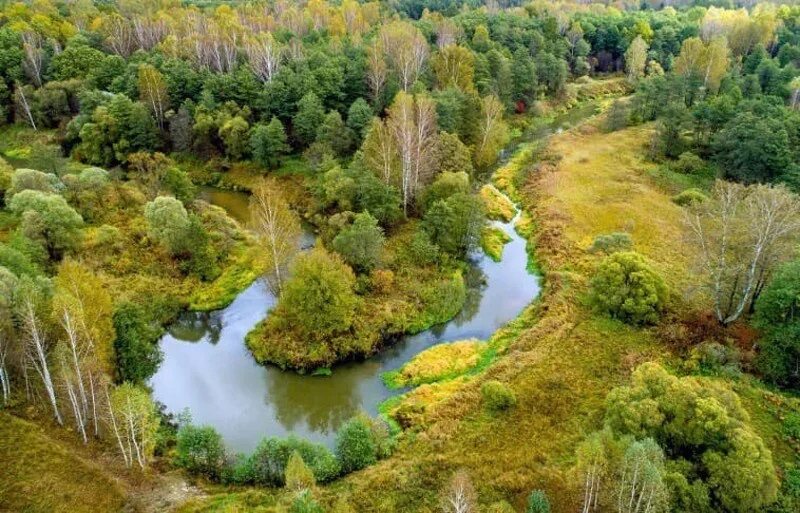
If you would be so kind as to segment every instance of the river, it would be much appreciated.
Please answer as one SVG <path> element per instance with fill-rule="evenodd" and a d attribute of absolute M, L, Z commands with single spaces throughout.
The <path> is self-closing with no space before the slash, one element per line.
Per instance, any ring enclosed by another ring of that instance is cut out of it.
<path fill-rule="evenodd" d="M 540 292 L 539 277 L 527 271 L 526 241 L 513 230 L 513 222 L 494 222 L 512 237 L 498 263 L 481 253 L 472 255 L 473 271 L 467 278 L 469 293 L 465 307 L 453 320 L 415 335 L 406 336 L 370 359 L 335 366 L 331 376 L 303 375 L 257 364 L 244 343 L 245 335 L 264 317 L 276 299 L 259 279 L 244 291 L 225 309 L 209 313 L 186 312 L 173 324 L 160 342 L 165 359 L 151 381 L 154 398 L 165 405 L 168 412 L 178 413 L 188 408 L 196 425 L 212 425 L 220 432 L 229 448 L 239 452 L 251 452 L 263 437 L 295 435 L 331 446 L 340 425 L 360 410 L 375 415 L 380 402 L 399 392 L 386 388 L 381 379 L 382 372 L 397 369 L 424 349 L 439 343 L 470 338 L 487 339 L 499 328 L 517 316 Z M 207 188 L 202 190 L 203 198 L 226 209 L 231 216 L 242 222 L 247 221 L 247 194 Z M 536 129 L 530 139 L 543 139 L 562 125 L 585 117 L 595 110 L 581 106 Z M 311 245 L 314 236 L 306 234 L 304 245 Z"/>

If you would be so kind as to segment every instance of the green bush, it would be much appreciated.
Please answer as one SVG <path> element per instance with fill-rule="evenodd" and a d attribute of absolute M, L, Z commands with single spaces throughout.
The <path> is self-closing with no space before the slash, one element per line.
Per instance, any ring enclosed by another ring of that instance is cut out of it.
<path fill-rule="evenodd" d="M 550 513 L 551 509 L 549 500 L 543 490 L 535 490 L 529 495 L 525 513 Z"/>
<path fill-rule="evenodd" d="M 379 264 L 385 238 L 382 230 L 378 225 L 378 220 L 366 211 L 356 215 L 352 224 L 344 229 L 334 238 L 332 243 L 333 247 L 344 259 L 350 265 L 363 272 L 369 272 Z"/>
<path fill-rule="evenodd" d="M 592 245 L 589 249 L 590 252 L 595 253 L 602 253 L 608 255 L 616 252 L 625 251 L 631 251 L 633 244 L 629 233 L 621 232 L 614 232 L 614 233 L 598 235 L 594 240 Z"/>
<path fill-rule="evenodd" d="M 314 499 L 310 491 L 311 490 L 304 490 L 293 500 L 288 513 L 324 513 L 325 511 Z"/>
<path fill-rule="evenodd" d="M 787 415 L 783 422 L 783 431 L 785 435 L 789 437 L 800 441 L 800 413 L 791 412 Z"/>
<path fill-rule="evenodd" d="M 696 188 L 692 188 L 685 190 L 672 198 L 673 202 L 680 206 L 688 206 L 706 201 L 708 198 L 703 192 Z"/>
<path fill-rule="evenodd" d="M 688 174 L 700 174 L 707 168 L 706 164 L 702 158 L 691 152 L 686 151 L 680 154 L 677 160 L 671 165 L 672 169 L 679 173 Z"/>
<path fill-rule="evenodd" d="M 498 381 L 486 381 L 481 387 L 481 395 L 485 407 L 491 411 L 497 412 L 506 410 L 516 405 L 517 400 L 513 390 L 504 384 Z"/>
<path fill-rule="evenodd" d="M 285 473 L 285 485 L 288 489 L 297 490 L 309 489 L 315 485 L 315 479 L 313 473 L 310 468 L 306 465 L 298 451 L 294 451 L 288 460 Z"/>
<path fill-rule="evenodd" d="M 176 463 L 191 473 L 203 475 L 211 479 L 217 479 L 221 474 L 225 461 L 225 447 L 221 436 L 212 426 L 200 426 L 186 425 L 179 428 L 177 435 L 176 453 L 177 451 Z"/>
<path fill-rule="evenodd" d="M 116 334 L 116 338 L 114 342 L 114 353 L 116 357 L 116 367 L 118 380 L 136 383 L 144 383 L 155 373 L 163 358 L 158 342 L 162 332 L 159 326 L 154 323 L 142 307 L 136 303 L 127 302 L 119 305 L 113 315 L 113 322 Z"/>
<path fill-rule="evenodd" d="M 337 435 L 336 448 L 336 453 L 342 468 L 343 472 L 347 473 L 362 469 L 377 461 L 377 447 L 368 418 L 357 416 L 346 422 L 340 429 Z"/>
<path fill-rule="evenodd" d="M 290 457 L 295 452 L 299 453 L 303 461 L 311 470 L 317 482 L 328 482 L 340 474 L 340 465 L 332 453 L 326 447 L 292 436 L 284 439 L 272 437 L 262 440 L 249 459 L 248 464 L 241 463 L 239 473 L 248 480 L 256 484 L 272 486 L 283 486 L 285 482 L 286 471 Z"/>
<path fill-rule="evenodd" d="M 657 322 L 665 306 L 668 293 L 667 287 L 663 280 L 650 266 L 643 256 L 634 252 L 619 252 L 607 256 L 598 267 L 590 285 L 590 302 L 597 311 L 632 324 L 645 324 Z"/>

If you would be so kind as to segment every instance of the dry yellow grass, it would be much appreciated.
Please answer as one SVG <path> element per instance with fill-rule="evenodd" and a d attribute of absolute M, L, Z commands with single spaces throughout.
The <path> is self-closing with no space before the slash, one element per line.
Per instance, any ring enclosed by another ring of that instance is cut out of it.
<path fill-rule="evenodd" d="M 482 342 L 474 339 L 470 339 L 434 346 L 417 355 L 400 370 L 397 382 L 399 386 L 413 385 L 438 380 L 450 375 L 462 372 L 478 364 Z"/>

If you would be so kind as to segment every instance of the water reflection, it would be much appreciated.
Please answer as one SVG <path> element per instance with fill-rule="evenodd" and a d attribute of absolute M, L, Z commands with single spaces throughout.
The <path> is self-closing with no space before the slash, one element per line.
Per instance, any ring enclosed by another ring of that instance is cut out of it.
<path fill-rule="evenodd" d="M 155 398 L 166 405 L 168 412 L 179 412 L 188 407 L 196 423 L 211 425 L 218 429 L 231 449 L 250 452 L 264 436 L 285 436 L 291 433 L 331 445 L 337 429 L 347 419 L 362 409 L 374 414 L 378 404 L 393 393 L 383 385 L 380 376 L 385 371 L 397 368 L 424 349 L 440 342 L 469 338 L 486 339 L 497 329 L 516 316 L 539 292 L 538 278 L 528 273 L 525 241 L 513 231 L 513 223 L 495 223 L 511 235 L 512 241 L 505 247 L 502 261 L 498 263 L 482 255 L 475 255 L 473 270 L 466 277 L 469 286 L 467 300 L 463 310 L 451 321 L 413 336 L 404 337 L 368 361 L 349 363 L 336 367 L 331 377 L 305 376 L 257 365 L 244 344 L 245 336 L 274 304 L 275 298 L 260 279 L 238 296 L 230 306 L 218 312 L 183 314 L 160 342 L 165 359 L 151 382 Z M 244 194 L 226 192 L 224 208 L 229 209 L 233 198 L 246 207 L 247 198 Z M 312 239 L 308 235 L 302 243 L 306 247 Z"/>

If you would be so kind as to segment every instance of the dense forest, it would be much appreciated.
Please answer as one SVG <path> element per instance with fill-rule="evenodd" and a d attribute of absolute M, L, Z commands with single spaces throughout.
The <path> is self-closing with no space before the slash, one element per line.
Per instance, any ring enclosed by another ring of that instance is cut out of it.
<path fill-rule="evenodd" d="M 616 2 L 484 0 L 143 0 L 0 0 L 0 462 L 0 511 L 174 511 L 535 513 L 792 512 L 800 510 L 800 44 L 800 5 L 723 0 Z M 251 452 L 234 451 L 218 427 L 160 403 L 151 380 L 164 362 L 163 338 L 175 335 L 185 314 L 202 312 L 210 325 L 255 282 L 274 300 L 235 343 L 260 365 L 305 380 L 329 380 L 352 366 L 367 365 L 412 336 L 431 334 L 432 343 L 381 376 L 384 402 L 351 407 L 326 442 L 258 430 L 261 441 Z M 542 281 L 521 310 L 488 292 L 489 263 L 507 262 L 514 237 L 523 239 L 526 271 Z M 446 338 L 447 327 L 465 325 L 476 315 L 491 317 L 490 330 L 460 341 Z M 212 199 L 219 190 L 247 195 L 244 214 Z"/>

